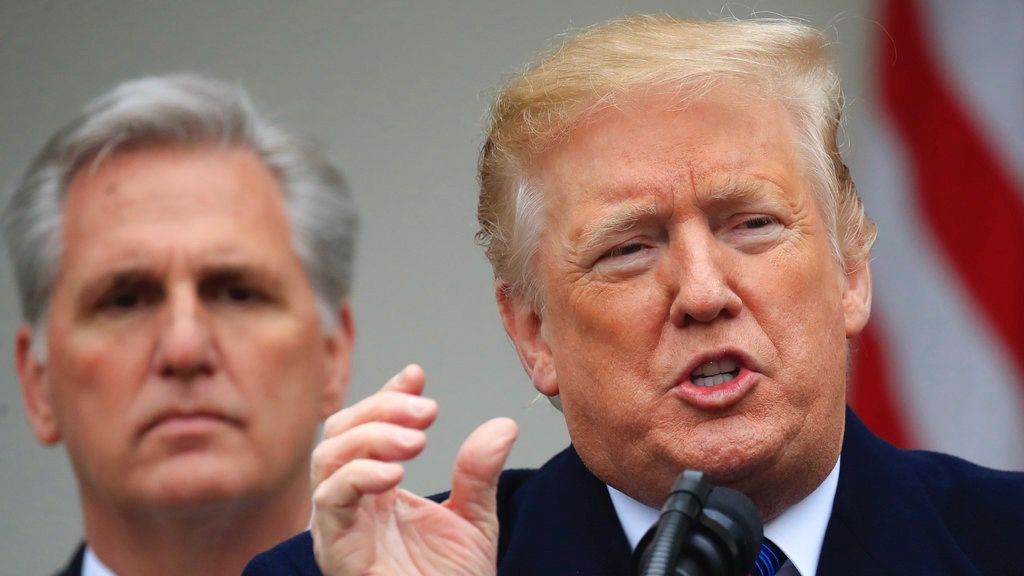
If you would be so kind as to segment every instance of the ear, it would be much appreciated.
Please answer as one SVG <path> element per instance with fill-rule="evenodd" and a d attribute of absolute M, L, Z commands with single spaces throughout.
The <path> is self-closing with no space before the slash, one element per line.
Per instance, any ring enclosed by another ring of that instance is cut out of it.
<path fill-rule="evenodd" d="M 857 337 L 866 325 L 870 315 L 872 296 L 871 273 L 868 259 L 866 257 L 863 262 L 846 275 L 846 285 L 844 290 L 842 303 L 845 322 L 845 332 L 848 339 Z"/>
<path fill-rule="evenodd" d="M 356 334 L 353 315 L 348 299 L 341 299 L 338 310 L 338 327 L 335 333 L 324 336 L 326 353 L 326 372 L 327 376 L 322 392 L 321 419 L 325 419 L 341 408 L 350 386 L 350 378 L 351 356 Z"/>
<path fill-rule="evenodd" d="M 499 279 L 495 284 L 495 294 L 503 324 L 516 349 L 522 365 L 531 379 L 536 389 L 541 393 L 550 397 L 559 394 L 557 379 L 552 354 L 543 330 L 543 319 L 523 297 L 511 293 L 507 285 Z"/>
<path fill-rule="evenodd" d="M 52 394 L 46 372 L 46 364 L 36 359 L 31 350 L 32 332 L 28 325 L 22 325 L 17 332 L 15 352 L 15 364 L 27 417 L 38 441 L 45 445 L 54 445 L 62 439 L 55 415 Z"/>

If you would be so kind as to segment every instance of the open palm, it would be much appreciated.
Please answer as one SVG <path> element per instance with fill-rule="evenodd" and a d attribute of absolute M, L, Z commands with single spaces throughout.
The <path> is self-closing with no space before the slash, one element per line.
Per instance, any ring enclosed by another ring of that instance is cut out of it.
<path fill-rule="evenodd" d="M 331 417 L 325 426 L 325 438 L 313 453 L 314 515 L 311 528 L 318 565 L 327 576 L 364 575 L 458 575 L 477 576 L 495 573 L 498 530 L 495 495 L 498 477 L 516 436 L 516 426 L 510 419 L 500 418 L 485 422 L 467 438 L 456 457 L 450 498 L 442 504 L 415 495 L 398 487 L 404 471 L 398 462 L 416 456 L 425 446 L 424 430 L 436 418 L 436 404 L 419 396 L 423 387 L 423 371 L 411 365 L 390 381 L 377 394 Z"/>

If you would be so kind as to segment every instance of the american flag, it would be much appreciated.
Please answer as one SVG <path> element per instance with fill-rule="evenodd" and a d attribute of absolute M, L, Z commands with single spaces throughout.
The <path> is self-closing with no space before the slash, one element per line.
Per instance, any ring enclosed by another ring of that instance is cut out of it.
<path fill-rule="evenodd" d="M 874 295 L 872 319 L 856 347 L 850 403 L 875 431 L 898 445 L 942 450 L 997 468 L 1024 469 L 1024 0 L 884 0 L 880 6 L 873 70 L 878 111 L 863 137 L 852 172 L 880 234 L 872 260 Z"/>

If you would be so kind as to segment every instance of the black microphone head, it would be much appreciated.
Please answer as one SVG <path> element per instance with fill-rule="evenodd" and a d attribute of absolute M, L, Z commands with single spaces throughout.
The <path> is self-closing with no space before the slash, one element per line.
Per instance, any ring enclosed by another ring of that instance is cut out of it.
<path fill-rule="evenodd" d="M 718 541 L 728 548 L 730 556 L 735 560 L 733 573 L 739 575 L 748 574 L 753 567 L 763 540 L 763 526 L 760 514 L 753 502 L 741 492 L 726 487 L 714 487 L 708 498 L 701 524 L 719 536 Z"/>
<path fill-rule="evenodd" d="M 644 576 L 747 576 L 753 567 L 763 539 L 763 529 L 760 514 L 748 497 L 733 489 L 712 486 L 702 472 L 685 471 L 678 479 L 662 509 L 660 518 L 639 543 L 633 557 L 633 573 Z"/>
<path fill-rule="evenodd" d="M 633 555 L 634 573 L 646 576 L 654 575 L 658 576 L 670 573 L 677 561 L 679 552 L 686 540 L 687 535 L 693 525 L 699 521 L 702 509 L 713 487 L 702 471 L 685 470 L 677 479 L 662 508 L 659 520 L 643 537 Z"/>

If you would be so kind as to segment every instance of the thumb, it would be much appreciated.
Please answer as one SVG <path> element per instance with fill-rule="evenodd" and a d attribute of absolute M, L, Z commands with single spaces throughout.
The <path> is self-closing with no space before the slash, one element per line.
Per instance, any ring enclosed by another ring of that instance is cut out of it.
<path fill-rule="evenodd" d="M 506 418 L 495 418 L 479 426 L 465 441 L 457 454 L 454 467 L 451 494 L 446 506 L 496 540 L 498 528 L 496 513 L 496 495 L 498 479 L 518 433 L 518 428 L 513 420 Z"/>

